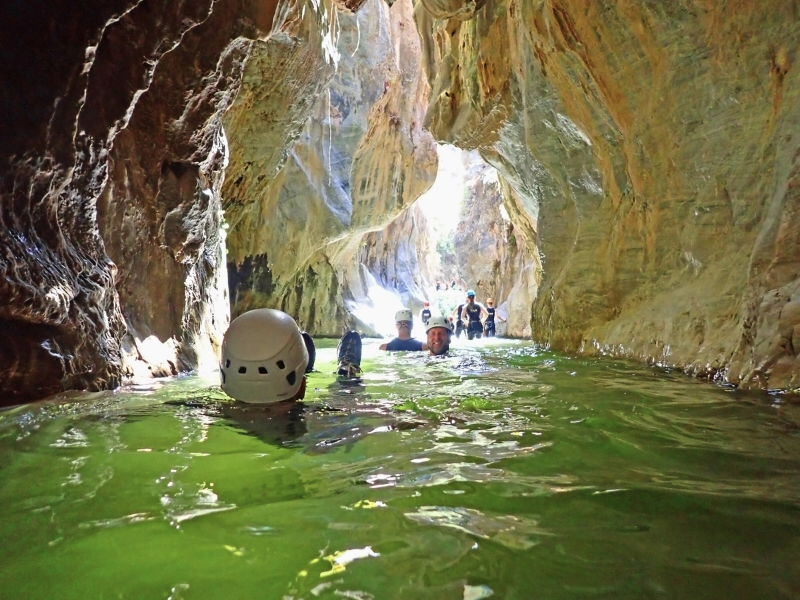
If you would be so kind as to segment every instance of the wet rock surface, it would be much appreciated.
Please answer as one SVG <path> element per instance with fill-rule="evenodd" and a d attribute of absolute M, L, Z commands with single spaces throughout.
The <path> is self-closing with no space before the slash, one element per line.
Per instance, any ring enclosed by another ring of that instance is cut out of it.
<path fill-rule="evenodd" d="M 352 265 L 346 272 L 345 282 L 349 293 L 349 304 L 356 305 L 368 303 L 383 315 L 384 323 L 392 323 L 393 311 L 388 307 L 381 307 L 379 299 L 369 297 L 372 286 L 378 286 L 396 295 L 402 305 L 417 315 L 422 308 L 422 302 L 428 299 L 428 292 L 434 284 L 439 267 L 434 242 L 426 215 L 419 205 L 415 204 L 403 212 L 381 231 L 369 233 L 362 238 L 360 251 L 348 264 Z"/>
<path fill-rule="evenodd" d="M 241 94 L 225 120 L 229 137 L 246 141 L 232 150 L 223 191 L 225 218 L 228 228 L 228 265 L 232 317 L 254 307 L 269 306 L 289 311 L 303 328 L 316 335 L 339 336 L 344 328 L 358 326 L 369 334 L 371 327 L 358 321 L 346 308 L 347 303 L 365 299 L 370 275 L 355 262 L 360 256 L 367 265 L 376 263 L 362 254 L 373 242 L 362 237 L 387 226 L 433 184 L 437 161 L 434 139 L 421 128 L 429 91 L 419 61 L 420 50 L 410 0 L 397 1 L 390 10 L 381 0 L 368 0 L 356 15 L 340 13 L 337 17 L 336 63 L 321 61 L 320 74 L 308 77 L 318 93 L 299 93 L 293 83 L 315 50 L 298 43 L 290 61 L 276 65 L 268 59 L 249 62 Z M 415 274 L 401 267 L 401 287 L 413 288 Z M 274 126 L 292 114 L 301 127 Z M 381 277 L 380 266 L 372 276 Z"/>
<path fill-rule="evenodd" d="M 500 315 L 506 322 L 496 319 L 499 335 L 530 338 L 531 334 L 531 308 L 536 296 L 541 267 L 536 251 L 534 230 L 526 220 L 515 213 L 513 221 L 505 207 L 504 198 L 509 198 L 508 204 L 513 207 L 514 192 L 499 179 L 497 170 L 485 163 L 474 150 L 469 155 L 469 164 L 466 184 L 467 194 L 459 216 L 454 242 L 460 275 L 476 293 L 479 303 L 492 296 Z"/>
<path fill-rule="evenodd" d="M 795 2 L 775 2 L 765 10 L 748 1 L 688 6 L 632 2 L 590 3 L 567 1 L 522 3 L 500 0 L 485 3 L 469 20 L 447 18 L 418 1 L 416 11 L 432 93 L 426 124 L 438 140 L 481 151 L 511 190 L 507 209 L 532 222 L 544 273 L 532 314 L 533 339 L 570 352 L 612 354 L 683 367 L 691 373 L 722 377 L 744 387 L 798 387 L 800 369 L 795 344 L 788 342 L 797 324 L 792 312 L 800 269 L 798 202 L 798 84 L 796 64 L 800 26 Z"/>
<path fill-rule="evenodd" d="M 191 4 L 112 2 L 98 6 L 32 2 L 5 2 L 0 19 L 7 76 L 0 99 L 4 147 L 0 158 L 2 206 L 0 308 L 2 404 L 12 404 L 67 388 L 96 389 L 116 386 L 139 362 L 147 371 L 147 348 L 154 348 L 151 375 L 170 374 L 214 359 L 217 342 L 227 323 L 225 275 L 219 236 L 219 192 L 228 152 L 220 117 L 237 93 L 251 40 L 270 36 L 275 25 L 279 30 L 295 5 L 275 0 L 256 2 L 227 0 Z"/>

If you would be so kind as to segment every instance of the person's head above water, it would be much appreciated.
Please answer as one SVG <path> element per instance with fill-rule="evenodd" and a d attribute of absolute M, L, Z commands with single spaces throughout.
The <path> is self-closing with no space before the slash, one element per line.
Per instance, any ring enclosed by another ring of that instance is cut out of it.
<path fill-rule="evenodd" d="M 245 313 L 233 320 L 225 334 L 222 347 L 222 360 L 220 366 L 221 387 L 225 393 L 236 400 L 252 403 L 269 403 L 287 400 L 301 400 L 305 395 L 305 373 L 309 360 L 309 355 L 301 333 L 295 321 L 287 313 L 272 309 L 257 309 Z"/>
<path fill-rule="evenodd" d="M 401 309 L 395 313 L 395 321 L 399 339 L 409 339 L 411 336 L 411 331 L 413 327 L 413 317 L 412 312 L 408 309 Z"/>
<path fill-rule="evenodd" d="M 473 303 L 475 300 L 475 294 L 474 290 L 471 289 L 467 291 L 466 295 L 466 299 L 468 303 Z"/>
<path fill-rule="evenodd" d="M 446 318 L 442 316 L 435 316 L 430 319 L 426 325 L 427 343 L 429 350 L 432 355 L 440 355 L 444 354 L 448 351 L 452 332 Z"/>
<path fill-rule="evenodd" d="M 487 298 L 486 303 L 491 306 L 494 304 L 493 298 L 489 297 L 491 298 Z"/>

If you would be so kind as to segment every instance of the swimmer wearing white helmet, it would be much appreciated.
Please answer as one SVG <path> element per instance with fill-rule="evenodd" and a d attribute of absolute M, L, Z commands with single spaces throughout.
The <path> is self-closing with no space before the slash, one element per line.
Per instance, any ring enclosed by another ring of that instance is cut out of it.
<path fill-rule="evenodd" d="M 442 316 L 433 316 L 428 322 L 426 326 L 427 340 L 427 346 L 431 355 L 442 355 L 448 352 L 452 333 L 448 319 Z"/>
<path fill-rule="evenodd" d="M 264 404 L 292 400 L 302 400 L 305 394 L 305 375 L 310 364 L 313 369 L 314 344 L 309 335 L 304 336 L 293 319 L 286 313 L 273 309 L 257 309 L 245 313 L 233 320 L 224 336 L 220 368 L 221 388 L 230 397 L 243 402 Z"/>
<path fill-rule="evenodd" d="M 411 311 L 407 309 L 401 309 L 395 313 L 395 321 L 398 334 L 396 338 L 387 343 L 380 346 L 379 349 L 386 351 L 423 351 L 428 350 L 428 346 L 422 342 L 411 337 L 411 332 L 413 328 L 413 316 Z"/>

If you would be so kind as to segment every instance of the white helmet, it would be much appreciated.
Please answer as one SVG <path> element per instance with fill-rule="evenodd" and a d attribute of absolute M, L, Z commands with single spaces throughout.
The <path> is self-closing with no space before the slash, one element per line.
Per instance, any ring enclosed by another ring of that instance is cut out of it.
<path fill-rule="evenodd" d="M 402 309 L 397 311 L 395 315 L 395 322 L 406 321 L 413 321 L 413 317 L 412 312 L 408 309 Z"/>
<path fill-rule="evenodd" d="M 449 321 L 443 316 L 435 316 L 429 319 L 425 328 L 426 333 L 431 329 L 439 327 L 447 329 L 448 332 L 451 332 L 450 325 Z"/>
<path fill-rule="evenodd" d="M 299 329 L 294 320 L 284 312 L 272 309 L 257 309 L 242 314 L 231 323 L 224 337 L 222 348 L 222 360 L 220 366 L 221 387 L 224 392 L 236 400 L 252 403 L 270 403 L 292 398 L 300 389 L 309 359 L 307 350 Z"/>

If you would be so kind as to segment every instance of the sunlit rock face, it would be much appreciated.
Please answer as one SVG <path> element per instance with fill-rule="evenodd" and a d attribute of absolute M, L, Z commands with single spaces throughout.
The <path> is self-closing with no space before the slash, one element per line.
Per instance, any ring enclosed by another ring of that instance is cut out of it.
<path fill-rule="evenodd" d="M 441 270 L 426 216 L 417 203 L 403 212 L 381 231 L 369 233 L 361 239 L 361 246 L 353 261 L 347 261 L 351 267 L 345 271 L 345 282 L 349 297 L 346 304 L 357 317 L 363 312 L 372 319 L 363 323 L 364 329 L 395 333 L 393 314 L 401 308 L 409 308 L 416 314 L 422 309 L 422 302 L 428 298 L 428 290 L 434 286 L 437 275 Z M 378 289 L 390 292 L 390 297 L 381 297 Z"/>
<path fill-rule="evenodd" d="M 309 30 L 296 26 L 307 3 L 272 0 L 223 0 L 182 3 L 129 2 L 120 0 L 104 3 L 6 2 L 0 10 L 0 34 L 4 40 L 4 82 L 0 96 L 3 147 L 0 162 L 2 203 L 0 281 L 0 403 L 10 404 L 71 388 L 96 389 L 113 386 L 137 367 L 151 375 L 164 375 L 215 360 L 215 350 L 227 322 L 226 282 L 221 235 L 220 190 L 229 152 L 222 128 L 222 115 L 234 100 L 253 39 L 259 43 L 286 30 L 310 33 L 332 11 L 330 3 L 316 3 L 316 14 L 308 3 Z"/>
<path fill-rule="evenodd" d="M 279 62 L 263 57 L 248 64 L 239 98 L 225 119 L 227 136 L 244 142 L 232 149 L 223 192 L 227 237 L 231 308 L 233 317 L 254 307 L 278 307 L 292 314 L 304 328 L 316 335 L 339 335 L 344 327 L 364 325 L 345 308 L 366 286 L 354 262 L 364 246 L 361 236 L 386 226 L 432 184 L 436 169 L 435 142 L 421 127 L 429 90 L 420 66 L 419 40 L 414 25 L 410 0 L 397 1 L 390 9 L 382 0 L 367 0 L 356 15 L 340 12 L 335 15 L 332 48 L 321 48 L 329 62 L 314 74 L 308 70 L 309 54 L 318 51 L 301 45 L 289 61 Z M 283 119 L 306 121 L 299 135 L 290 127 L 275 127 L 274 122 Z M 305 90 L 310 81 L 323 93 L 318 96 Z M 297 137 L 286 153 L 285 139 Z M 291 47 L 295 42 L 289 36 L 280 41 Z M 301 108 L 310 106 L 311 118 Z"/>
<path fill-rule="evenodd" d="M 513 219 L 527 218 L 542 257 L 543 277 L 532 315 L 532 337 L 559 349 L 626 356 L 683 367 L 696 374 L 717 375 L 744 386 L 784 388 L 800 386 L 800 345 L 798 335 L 800 296 L 800 151 L 797 59 L 800 29 L 797 4 L 788 0 L 767 5 L 750 2 L 684 4 L 674 3 L 486 0 L 470 17 L 442 18 L 428 0 L 419 0 L 415 6 L 432 93 L 426 122 L 437 139 L 478 151 L 496 168 L 511 191 L 506 205 Z"/>
<path fill-rule="evenodd" d="M 459 274 L 468 287 L 475 290 L 480 303 L 492 297 L 501 317 L 507 319 L 507 325 L 496 318 L 498 334 L 513 337 L 531 337 L 531 308 L 536 297 L 538 277 L 541 273 L 538 257 L 535 253 L 535 241 L 524 219 L 515 219 L 520 225 L 515 226 L 504 206 L 504 191 L 495 169 L 487 164 L 474 151 L 466 154 L 468 163 L 465 200 L 462 207 L 454 239 Z M 506 186 L 505 194 L 512 197 L 514 192 Z"/>

